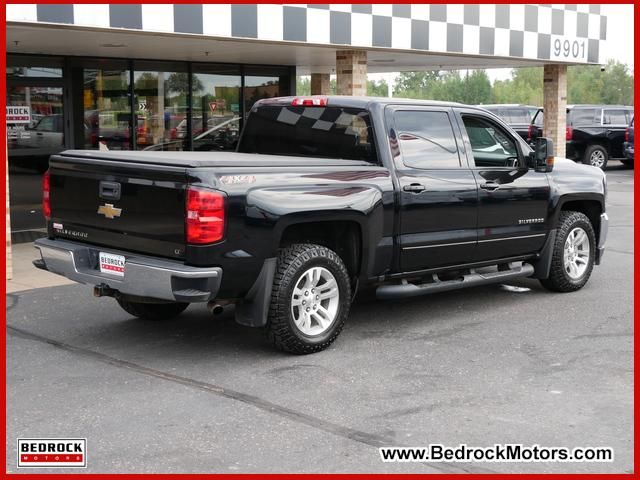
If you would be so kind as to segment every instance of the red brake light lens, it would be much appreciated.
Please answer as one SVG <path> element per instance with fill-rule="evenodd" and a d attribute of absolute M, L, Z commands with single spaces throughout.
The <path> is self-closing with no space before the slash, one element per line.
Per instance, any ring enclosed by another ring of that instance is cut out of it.
<path fill-rule="evenodd" d="M 573 132 L 573 131 L 572 127 L 566 127 L 566 139 L 567 141 L 572 140 Z"/>
<path fill-rule="evenodd" d="M 43 194 L 42 201 L 42 206 L 43 214 L 46 220 L 50 220 L 51 218 L 50 190 L 50 174 L 48 170 L 43 174 L 42 185 Z"/>
<path fill-rule="evenodd" d="M 328 101 L 327 97 L 321 96 L 312 96 L 310 97 L 295 97 L 292 101 L 291 106 L 326 106 Z"/>
<path fill-rule="evenodd" d="M 220 192 L 194 187 L 187 188 L 186 209 L 186 242 L 192 244 L 207 244 L 219 241 L 223 238 L 224 234 L 225 215 L 224 206 L 224 195 Z"/>
<path fill-rule="evenodd" d="M 629 142 L 630 140 L 630 130 L 628 127 L 625 131 L 625 137 L 624 137 L 626 142 Z"/>
<path fill-rule="evenodd" d="M 528 127 L 528 140 L 532 140 L 533 136 L 533 126 L 531 123 Z"/>

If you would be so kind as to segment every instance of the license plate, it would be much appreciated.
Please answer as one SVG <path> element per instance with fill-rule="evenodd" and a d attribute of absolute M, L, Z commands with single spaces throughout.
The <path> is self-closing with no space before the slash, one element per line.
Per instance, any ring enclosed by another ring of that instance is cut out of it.
<path fill-rule="evenodd" d="M 101 252 L 99 254 L 99 264 L 100 272 L 117 276 L 123 277 L 125 273 L 125 256 L 113 254 L 109 253 Z"/>

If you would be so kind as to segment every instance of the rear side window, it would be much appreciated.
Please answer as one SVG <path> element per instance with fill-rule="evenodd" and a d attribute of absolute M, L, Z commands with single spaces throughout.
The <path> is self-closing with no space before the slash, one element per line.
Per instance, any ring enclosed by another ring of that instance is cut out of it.
<path fill-rule="evenodd" d="M 599 117 L 596 121 L 596 113 L 599 114 L 600 110 L 592 109 L 574 109 L 569 112 L 568 124 L 569 123 L 574 126 L 585 125 L 591 125 L 595 123 L 599 123 Z"/>
<path fill-rule="evenodd" d="M 508 120 L 505 116 L 506 111 L 504 109 L 492 107 L 488 107 L 490 108 L 485 108 L 489 111 L 497 116 L 506 120 Z"/>
<path fill-rule="evenodd" d="M 435 169 L 460 168 L 460 163 L 457 146 L 451 122 L 448 114 L 443 111 L 409 111 L 401 110 L 394 113 L 398 141 L 402 155 L 403 163 L 408 167 L 422 169 Z"/>
<path fill-rule="evenodd" d="M 260 154 L 361 160 L 378 164 L 374 146 L 374 139 L 370 117 L 367 111 L 361 109 L 336 107 L 262 106 L 251 112 L 246 123 L 238 150 L 239 152 Z"/>
<path fill-rule="evenodd" d="M 512 108 L 507 110 L 507 116 L 509 123 L 518 124 L 526 124 L 530 123 L 531 118 L 528 109 L 524 108 Z"/>
<path fill-rule="evenodd" d="M 603 117 L 603 124 L 618 125 L 628 125 L 629 119 L 627 110 L 621 109 L 605 109 Z"/>

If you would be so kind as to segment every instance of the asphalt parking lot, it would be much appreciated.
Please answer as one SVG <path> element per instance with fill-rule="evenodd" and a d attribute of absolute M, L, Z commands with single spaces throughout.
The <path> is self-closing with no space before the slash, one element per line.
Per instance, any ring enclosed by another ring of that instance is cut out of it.
<path fill-rule="evenodd" d="M 552 472 L 632 472 L 633 459 L 633 172 L 612 161 L 608 172 L 610 229 L 606 255 L 584 290 L 570 294 L 550 294 L 532 280 L 514 282 L 517 289 L 496 285 L 401 301 L 356 303 L 344 332 L 329 350 L 309 356 L 292 356 L 273 351 L 259 331 L 235 324 L 231 312 L 212 318 L 203 307 L 190 307 L 179 319 L 162 324 L 132 319 L 110 299 L 94 299 L 88 286 L 73 285 L 30 290 L 7 296 L 7 470 L 16 471 L 16 437 L 87 437 L 88 473 L 152 472 Z M 616 457 L 612 463 L 493 463 L 453 464 L 381 463 L 377 446 L 424 446 L 428 444 L 488 446 L 498 443 L 553 446 L 611 446 Z"/>

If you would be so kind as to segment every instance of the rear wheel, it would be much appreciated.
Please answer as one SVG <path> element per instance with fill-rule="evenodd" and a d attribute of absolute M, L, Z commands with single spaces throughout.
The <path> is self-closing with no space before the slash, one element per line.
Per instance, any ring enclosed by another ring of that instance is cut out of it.
<path fill-rule="evenodd" d="M 117 298 L 118 305 L 128 313 L 136 317 L 151 320 L 165 320 L 173 318 L 179 315 L 188 307 L 189 303 L 169 302 L 171 303 L 146 303 L 130 301 L 124 298 Z"/>
<path fill-rule="evenodd" d="M 597 144 L 593 144 L 588 146 L 585 151 L 583 163 L 588 164 L 592 166 L 600 168 L 604 170 L 606 167 L 608 160 L 608 153 L 605 147 Z"/>
<path fill-rule="evenodd" d="M 333 251 L 323 246 L 312 244 L 296 244 L 281 250 L 272 290 L 272 296 L 266 330 L 267 336 L 278 349 L 297 354 L 306 354 L 318 352 L 326 348 L 337 338 L 343 327 L 350 308 L 351 292 L 349 275 L 340 257 Z"/>
<path fill-rule="evenodd" d="M 582 213 L 571 211 L 563 211 L 560 216 L 559 226 L 554 248 L 549 278 L 539 280 L 544 287 L 550 290 L 560 292 L 569 292 L 578 290 L 586 284 L 591 274 L 594 265 L 596 244 L 595 239 L 595 233 L 588 217 Z"/>

